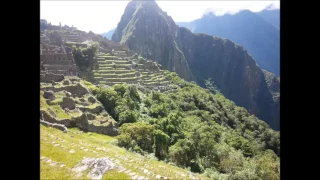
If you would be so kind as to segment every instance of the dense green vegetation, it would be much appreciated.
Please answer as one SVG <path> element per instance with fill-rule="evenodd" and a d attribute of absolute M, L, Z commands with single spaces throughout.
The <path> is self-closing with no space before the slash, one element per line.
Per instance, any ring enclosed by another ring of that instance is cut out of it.
<path fill-rule="evenodd" d="M 87 48 L 76 47 L 78 46 L 73 45 L 73 56 L 77 65 L 77 66 L 79 69 L 80 77 L 84 79 L 86 79 L 92 82 L 93 81 L 95 81 L 93 77 L 93 75 L 92 71 L 96 63 L 95 57 L 96 57 L 99 45 L 98 43 L 92 43 L 94 44 L 90 44 Z"/>
<path fill-rule="evenodd" d="M 176 92 L 164 93 L 146 90 L 140 87 L 125 85 L 116 85 L 110 88 L 96 88 L 92 85 L 89 86 L 108 112 L 120 125 L 120 131 L 121 135 L 117 137 L 119 146 L 122 146 L 130 150 L 146 155 L 151 153 L 160 160 L 173 163 L 179 166 L 189 168 L 191 171 L 205 173 L 209 177 L 216 179 L 279 179 L 280 173 L 279 159 L 280 153 L 280 138 L 279 132 L 274 131 L 264 122 L 249 114 L 244 108 L 236 106 L 232 101 L 226 99 L 222 94 L 218 93 L 212 94 L 209 89 L 204 89 L 193 83 L 186 82 L 173 73 L 165 72 L 172 82 L 180 87 Z"/>

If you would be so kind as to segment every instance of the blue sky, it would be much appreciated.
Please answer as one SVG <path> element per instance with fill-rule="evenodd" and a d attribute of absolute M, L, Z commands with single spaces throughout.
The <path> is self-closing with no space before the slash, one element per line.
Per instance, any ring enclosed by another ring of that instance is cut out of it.
<path fill-rule="evenodd" d="M 96 33 L 101 33 L 106 32 L 116 27 L 126 6 L 129 1 L 56 1 L 40 0 L 40 15 L 41 19 L 45 19 L 53 24 L 58 25 L 60 21 L 64 25 L 73 25 L 79 29 L 89 32 L 90 30 Z M 226 13 L 233 14 L 245 9 L 257 12 L 262 10 L 269 6 L 276 9 L 280 8 L 280 0 L 268 1 L 259 0 L 241 1 L 210 1 L 156 1 L 162 10 L 167 12 L 176 22 L 188 22 L 200 18 L 206 12 L 212 12 L 218 15 L 222 15 Z"/>

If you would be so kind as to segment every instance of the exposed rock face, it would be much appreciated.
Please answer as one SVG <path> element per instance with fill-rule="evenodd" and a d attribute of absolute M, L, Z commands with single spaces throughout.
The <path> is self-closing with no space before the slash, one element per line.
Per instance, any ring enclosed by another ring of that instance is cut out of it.
<path fill-rule="evenodd" d="M 276 75 L 267 71 L 262 69 L 263 72 L 266 80 L 269 91 L 272 95 L 274 103 L 273 104 L 273 108 L 276 109 L 271 116 L 276 117 L 273 122 L 272 120 L 270 123 L 271 127 L 280 127 L 280 119 L 279 115 L 280 109 L 280 82 L 279 78 L 276 77 Z"/>
<path fill-rule="evenodd" d="M 280 79 L 276 77 L 276 75 L 267 71 L 263 69 L 262 70 L 263 72 L 269 89 L 272 94 L 279 94 L 280 90 Z"/>
<path fill-rule="evenodd" d="M 94 99 L 91 95 L 89 98 L 88 96 L 88 101 L 91 103 L 95 103 L 96 102 L 95 97 Z"/>
<path fill-rule="evenodd" d="M 54 92 L 52 91 L 44 91 L 43 97 L 46 99 L 54 100 L 55 98 Z"/>
<path fill-rule="evenodd" d="M 62 103 L 61 101 L 60 105 L 63 109 L 67 108 L 71 110 L 74 109 L 75 109 L 75 102 L 72 98 L 68 97 L 64 97 Z"/>
<path fill-rule="evenodd" d="M 146 2 L 131 1 L 127 6 L 119 24 L 112 37 L 113 41 L 124 43 L 131 49 L 145 57 L 155 60 L 162 64 L 166 68 L 170 70 L 175 71 L 182 77 L 187 80 L 193 80 L 193 75 L 183 54 L 177 45 L 174 35 L 178 27 L 174 22 L 171 17 L 159 15 L 159 13 L 164 14 L 155 2 L 144 1 Z"/>
<path fill-rule="evenodd" d="M 70 81 L 68 80 L 64 80 L 63 83 L 63 85 L 69 85 L 70 83 Z"/>
<path fill-rule="evenodd" d="M 88 129 L 88 119 L 86 115 L 86 114 L 83 113 L 80 117 L 75 118 L 75 121 L 78 128 L 79 126 L 79 128 L 87 131 Z"/>
<path fill-rule="evenodd" d="M 41 74 L 40 77 L 40 82 L 48 83 L 52 83 L 52 81 L 56 82 L 60 82 L 64 79 L 64 75 L 59 74 L 55 74 L 49 73 L 47 74 Z"/>
<path fill-rule="evenodd" d="M 87 116 L 88 120 L 92 120 L 95 119 L 95 115 L 91 114 L 92 113 L 87 113 Z"/>
<path fill-rule="evenodd" d="M 217 16 L 212 13 L 208 13 L 203 16 L 199 19 L 195 20 L 191 22 L 183 23 L 176 23 L 180 26 L 185 27 L 189 29 L 195 33 L 203 33 L 219 37 L 226 38 L 231 40 L 237 44 L 244 46 L 249 53 L 254 59 L 260 67 L 274 73 L 278 76 L 280 75 L 280 33 L 279 29 L 273 26 L 257 14 L 248 10 L 243 10 L 233 15 L 228 14 L 221 16 Z M 278 15 L 279 17 L 279 10 Z"/>
<path fill-rule="evenodd" d="M 89 112 L 96 114 L 100 114 L 98 113 L 102 112 L 103 108 L 102 106 L 96 106 L 95 108 L 91 109 L 89 109 Z"/>
<path fill-rule="evenodd" d="M 229 40 L 211 36 L 204 34 L 195 34 L 185 28 L 179 28 L 169 16 L 159 8 L 155 1 L 150 1 L 144 2 L 138 1 L 131 1 L 127 6 L 115 32 L 111 39 L 126 44 L 130 48 L 145 57 L 158 61 L 164 68 L 175 71 L 183 78 L 187 80 L 195 80 L 199 85 L 204 86 L 204 79 L 212 78 L 215 83 L 223 94 L 229 99 L 233 100 L 238 106 L 243 106 L 251 113 L 268 123 L 273 128 L 277 130 L 280 128 L 272 122 L 279 122 L 279 113 L 275 106 L 278 106 L 269 90 L 262 70 L 258 67 L 253 59 L 242 46 L 237 45 Z"/>
<path fill-rule="evenodd" d="M 67 97 L 71 97 L 73 95 L 69 92 L 65 92 L 65 93 Z"/>

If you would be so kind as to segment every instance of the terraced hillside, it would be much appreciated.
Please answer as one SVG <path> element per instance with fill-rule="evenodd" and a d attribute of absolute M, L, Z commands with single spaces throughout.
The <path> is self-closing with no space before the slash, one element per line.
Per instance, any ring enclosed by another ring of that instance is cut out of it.
<path fill-rule="evenodd" d="M 91 93 L 84 83 L 80 78 L 73 76 L 67 76 L 51 74 L 47 74 L 45 75 L 41 75 L 40 94 L 40 113 L 41 119 L 45 121 L 45 122 L 61 124 L 69 128 L 72 127 L 77 127 L 87 131 L 97 132 L 103 134 L 114 135 L 118 135 L 117 123 L 104 109 L 102 105 Z"/>
<path fill-rule="evenodd" d="M 104 135 L 93 133 L 84 133 L 76 129 L 69 129 L 69 133 L 64 133 L 56 129 L 50 128 L 40 125 L 40 131 L 41 135 L 40 144 L 40 179 L 207 179 L 203 176 L 195 173 L 191 173 L 186 170 L 173 166 L 164 163 L 135 153 L 129 152 L 124 149 L 117 146 L 113 145 L 114 138 Z"/>
<path fill-rule="evenodd" d="M 98 54 L 97 58 L 98 66 L 94 71 L 94 78 L 97 80 L 98 84 L 103 84 L 111 86 L 117 84 L 123 84 L 123 83 L 140 85 L 150 89 L 158 90 L 162 92 L 171 89 L 170 83 L 164 73 L 164 70 L 159 69 L 162 67 L 158 64 L 149 60 L 146 60 L 140 57 L 128 57 L 125 51 L 115 51 L 111 53 L 102 53 Z"/>

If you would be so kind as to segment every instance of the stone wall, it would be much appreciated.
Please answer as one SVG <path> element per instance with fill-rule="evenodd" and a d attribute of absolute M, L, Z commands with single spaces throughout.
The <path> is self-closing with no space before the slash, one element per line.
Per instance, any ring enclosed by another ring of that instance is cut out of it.
<path fill-rule="evenodd" d="M 64 46 L 63 45 L 59 46 L 53 45 L 43 44 L 42 47 L 40 56 L 41 68 L 41 74 L 49 73 L 65 75 L 71 76 L 75 76 L 77 75 L 77 71 L 76 67 L 72 53 L 72 49 L 70 47 L 66 50 Z"/>
<path fill-rule="evenodd" d="M 43 66 L 47 69 L 45 70 L 69 70 L 76 71 L 76 67 L 73 65 L 52 65 L 46 64 Z"/>
<path fill-rule="evenodd" d="M 69 58 L 67 54 L 61 54 L 63 53 L 59 54 L 60 53 L 52 54 L 44 54 L 47 52 L 42 51 L 42 55 L 40 55 L 40 60 L 43 61 L 49 60 L 54 61 L 68 61 L 68 57 Z"/>
<path fill-rule="evenodd" d="M 50 42 L 54 44 L 59 46 L 63 44 L 64 43 L 61 36 L 59 32 L 55 31 L 49 34 Z"/>
<path fill-rule="evenodd" d="M 47 127 L 51 127 L 55 128 L 64 132 L 68 132 L 68 130 L 66 126 L 62 124 L 55 123 L 51 123 L 47 121 L 45 121 L 41 119 L 40 118 L 40 123 L 45 126 Z"/>
<path fill-rule="evenodd" d="M 48 83 L 52 83 L 52 81 L 59 82 L 63 80 L 64 80 L 64 76 L 62 75 L 50 73 L 42 75 L 40 75 L 40 82 Z"/>

